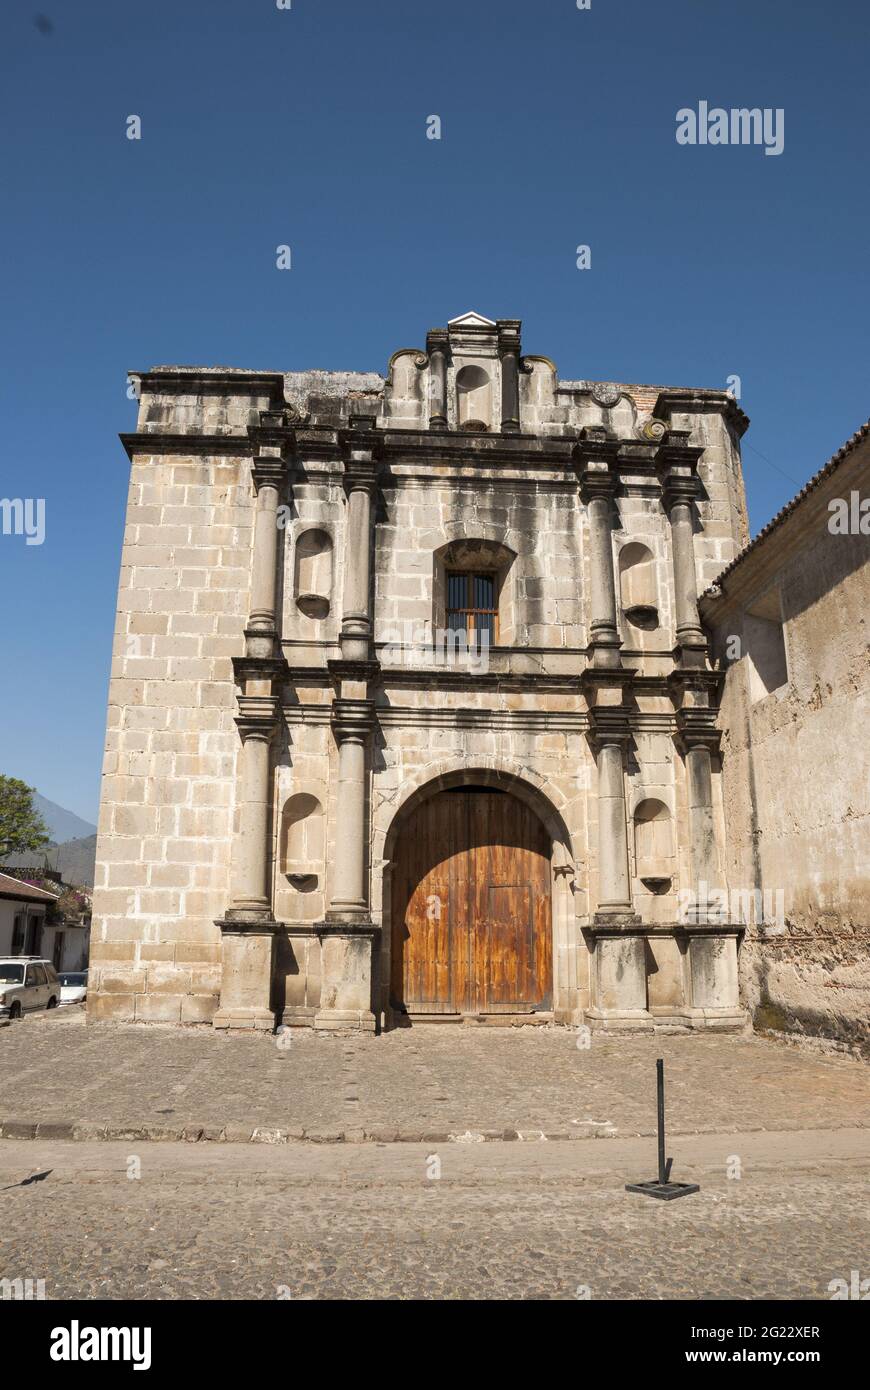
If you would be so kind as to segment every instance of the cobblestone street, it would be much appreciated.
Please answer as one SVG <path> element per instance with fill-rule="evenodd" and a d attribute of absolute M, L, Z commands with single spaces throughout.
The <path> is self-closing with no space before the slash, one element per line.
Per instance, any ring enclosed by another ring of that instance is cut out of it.
<path fill-rule="evenodd" d="M 34 1125 L 65 1125 L 80 1138 L 108 1127 L 109 1137 L 191 1137 L 249 1139 L 257 1128 L 267 1137 L 364 1140 L 447 1138 L 471 1133 L 496 1138 L 544 1134 L 551 1138 L 651 1134 L 655 1125 L 655 1058 L 665 1058 L 668 1130 L 675 1134 L 870 1126 L 870 1073 L 864 1065 L 844 1056 L 824 1056 L 756 1037 L 664 1036 L 619 1039 L 594 1037 L 590 1048 L 577 1047 L 583 1036 L 562 1028 L 486 1029 L 430 1025 L 374 1037 L 334 1038 L 301 1029 L 288 1036 L 223 1036 L 207 1030 L 85 1024 L 83 1013 L 59 1011 L 0 1029 L 0 1126 L 5 1137 L 31 1137 Z M 65 1131 L 43 1130 L 44 1137 L 62 1137 Z"/>
<path fill-rule="evenodd" d="M 815 1131 L 805 1134 L 697 1136 L 674 1143 L 675 1177 L 701 1182 L 701 1193 L 668 1204 L 625 1193 L 623 1183 L 652 1175 L 655 1144 L 639 1139 L 591 1143 L 508 1144 L 235 1146 L 5 1141 L 0 1146 L 0 1277 L 45 1279 L 45 1298 L 400 1299 L 829 1299 L 829 1282 L 868 1269 L 870 1150 L 867 1130 Z M 741 1178 L 726 1176 L 738 1159 Z"/>

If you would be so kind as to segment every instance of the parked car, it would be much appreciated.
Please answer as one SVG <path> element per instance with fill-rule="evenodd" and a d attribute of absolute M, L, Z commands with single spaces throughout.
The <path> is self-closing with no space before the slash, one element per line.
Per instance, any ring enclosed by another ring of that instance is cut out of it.
<path fill-rule="evenodd" d="M 61 989 L 59 1005 L 66 1005 L 82 1003 L 86 999 L 87 991 L 87 981 L 88 971 L 76 972 L 62 972 L 59 976 Z"/>
<path fill-rule="evenodd" d="M 0 1019 L 6 1018 L 12 1020 L 20 1018 L 26 1013 L 56 1007 L 60 1001 L 61 987 L 57 972 L 51 962 L 40 958 L 23 956 L 0 957 Z"/>

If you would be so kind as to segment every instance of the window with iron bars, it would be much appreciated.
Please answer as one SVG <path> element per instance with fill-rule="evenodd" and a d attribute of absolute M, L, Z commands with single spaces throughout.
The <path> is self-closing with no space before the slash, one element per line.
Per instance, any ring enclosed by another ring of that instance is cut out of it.
<path fill-rule="evenodd" d="M 496 577 L 493 573 L 477 572 L 447 572 L 447 600 L 446 611 L 448 632 L 465 632 L 468 648 L 479 650 L 483 645 L 494 646 L 498 639 L 498 615 L 496 601 Z"/>

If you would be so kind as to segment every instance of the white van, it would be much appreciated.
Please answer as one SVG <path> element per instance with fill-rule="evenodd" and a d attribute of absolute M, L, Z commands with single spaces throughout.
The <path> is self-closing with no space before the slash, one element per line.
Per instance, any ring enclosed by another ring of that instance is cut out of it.
<path fill-rule="evenodd" d="M 57 1007 L 61 994 L 60 980 L 52 963 L 41 958 L 22 956 L 0 957 L 0 1019 L 17 1020 L 29 1012 Z"/>

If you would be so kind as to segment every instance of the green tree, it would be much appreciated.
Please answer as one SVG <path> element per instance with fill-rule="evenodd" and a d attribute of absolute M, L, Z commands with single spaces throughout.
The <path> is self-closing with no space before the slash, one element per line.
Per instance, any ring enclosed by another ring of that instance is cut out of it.
<path fill-rule="evenodd" d="M 18 779 L 0 775 L 0 854 L 6 856 L 43 850 L 50 842 L 48 828 L 33 804 L 34 790 Z"/>

